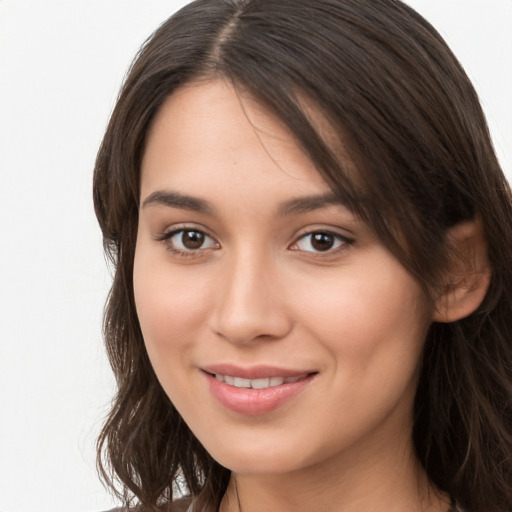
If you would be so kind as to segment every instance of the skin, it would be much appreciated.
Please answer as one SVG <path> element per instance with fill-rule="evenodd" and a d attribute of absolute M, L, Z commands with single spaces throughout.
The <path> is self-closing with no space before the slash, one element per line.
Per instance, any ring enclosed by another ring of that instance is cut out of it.
<path fill-rule="evenodd" d="M 134 270 L 135 303 L 150 360 L 164 389 L 196 436 L 217 461 L 232 470 L 233 476 L 220 510 L 239 511 L 237 490 L 243 512 L 282 511 L 447 511 L 446 500 L 431 489 L 415 458 L 411 440 L 413 403 L 422 348 L 434 311 L 418 284 L 373 234 L 371 229 L 341 204 L 325 203 L 304 211 L 284 211 L 284 206 L 299 198 L 329 194 L 331 190 L 281 122 L 248 97 L 237 93 L 221 79 L 184 86 L 172 95 L 161 108 L 150 131 L 142 166 L 141 201 Z M 314 374 L 302 391 L 269 413 L 248 415 L 228 410 L 212 395 L 203 368 L 220 363 L 239 366 L 270 365 Z M 206 235 L 196 249 L 186 249 L 180 230 Z M 311 232 L 329 234 L 321 250 L 312 244 Z M 176 201 L 177 193 L 209 203 L 199 211 L 195 201 Z"/>

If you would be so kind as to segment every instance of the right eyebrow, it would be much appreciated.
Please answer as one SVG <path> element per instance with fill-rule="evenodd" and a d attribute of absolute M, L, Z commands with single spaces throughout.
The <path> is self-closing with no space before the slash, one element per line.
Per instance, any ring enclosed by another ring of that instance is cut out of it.
<path fill-rule="evenodd" d="M 157 190 L 146 197 L 142 204 L 142 208 L 155 205 L 165 206 L 193 211 L 201 213 L 204 213 L 215 216 L 216 212 L 210 203 L 206 200 L 173 191 L 161 190 Z"/>
<path fill-rule="evenodd" d="M 347 203 L 339 198 L 333 192 L 329 192 L 324 194 L 299 197 L 288 200 L 281 205 L 278 210 L 278 216 L 284 216 L 296 214 L 302 214 L 325 208 L 330 205 L 337 205 L 348 209 Z"/>

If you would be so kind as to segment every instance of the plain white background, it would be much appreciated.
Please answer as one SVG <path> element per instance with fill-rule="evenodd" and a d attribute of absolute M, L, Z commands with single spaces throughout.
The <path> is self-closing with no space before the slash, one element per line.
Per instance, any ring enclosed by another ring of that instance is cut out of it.
<path fill-rule="evenodd" d="M 102 253 L 101 238 L 94 217 L 91 196 L 91 180 L 95 154 L 126 69 L 140 45 L 160 23 L 185 2 L 181 0 L 45 0 L 0 0 L 0 512 L 91 512 L 110 508 L 113 503 L 95 475 L 94 442 L 115 386 L 101 346 L 101 315 L 110 280 Z M 481 96 L 501 162 L 510 178 L 512 169 L 512 0 L 412 0 L 408 1 L 439 29 L 464 65 Z"/>

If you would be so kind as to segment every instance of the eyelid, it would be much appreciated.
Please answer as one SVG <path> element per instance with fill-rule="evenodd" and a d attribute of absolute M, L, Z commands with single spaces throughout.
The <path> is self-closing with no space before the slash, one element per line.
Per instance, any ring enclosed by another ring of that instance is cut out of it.
<path fill-rule="evenodd" d="M 319 227 L 309 229 L 305 232 L 301 233 L 296 237 L 294 242 L 289 247 L 290 250 L 299 251 L 317 256 L 325 255 L 326 256 L 335 254 L 340 251 L 346 250 L 350 246 L 354 244 L 355 240 L 352 238 L 339 232 L 332 228 L 325 228 Z M 315 234 L 325 234 L 333 236 L 336 239 L 342 243 L 336 247 L 324 251 L 318 250 L 312 250 L 310 251 L 298 248 L 298 243 L 305 238 Z"/>
<path fill-rule="evenodd" d="M 166 250 L 172 254 L 182 257 L 190 258 L 202 256 L 205 252 L 220 248 L 220 245 L 214 236 L 211 235 L 205 227 L 192 224 L 177 224 L 169 227 L 162 233 L 154 236 L 155 241 L 159 242 L 164 244 Z M 213 242 L 213 246 L 205 247 L 200 247 L 196 249 L 182 249 L 173 245 L 171 239 L 180 233 L 186 232 L 188 231 L 201 233 Z"/>
<path fill-rule="evenodd" d="M 181 231 L 195 231 L 203 233 L 210 238 L 215 239 L 215 238 L 210 232 L 207 228 L 199 224 L 191 223 L 176 223 L 168 226 L 164 229 L 152 237 L 157 241 L 162 241 L 168 238 Z"/>

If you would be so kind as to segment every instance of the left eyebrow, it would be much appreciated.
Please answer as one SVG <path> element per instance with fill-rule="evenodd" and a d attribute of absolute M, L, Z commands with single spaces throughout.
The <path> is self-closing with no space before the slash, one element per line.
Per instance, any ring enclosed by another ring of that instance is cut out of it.
<path fill-rule="evenodd" d="M 331 193 L 324 194 L 300 197 L 288 200 L 280 205 L 277 212 L 277 216 L 286 216 L 296 214 L 302 214 L 324 208 L 331 205 L 337 205 L 347 208 L 347 205 L 338 197 Z"/>
<path fill-rule="evenodd" d="M 157 190 L 149 195 L 143 202 L 142 207 L 144 208 L 153 205 L 159 205 L 182 209 L 204 213 L 214 216 L 216 215 L 215 211 L 212 205 L 206 200 L 177 192 L 164 190 Z"/>

